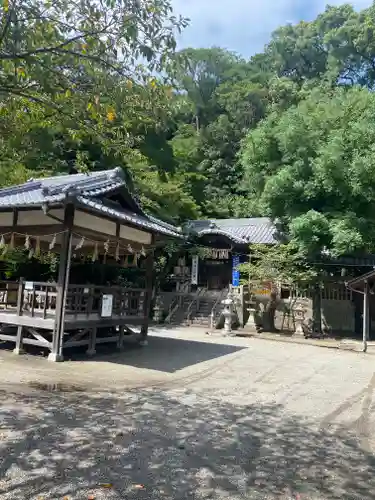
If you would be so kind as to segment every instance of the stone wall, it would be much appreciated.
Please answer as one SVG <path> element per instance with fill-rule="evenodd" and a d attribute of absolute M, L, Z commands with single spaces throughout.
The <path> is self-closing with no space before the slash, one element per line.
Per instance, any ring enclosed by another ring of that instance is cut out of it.
<path fill-rule="evenodd" d="M 329 299 L 322 298 L 321 301 L 322 326 L 328 326 L 329 330 L 333 332 L 351 333 L 354 332 L 354 307 L 352 301 L 347 299 Z M 277 303 L 277 307 L 275 315 L 275 327 L 279 330 L 283 330 L 292 333 L 295 327 L 294 320 L 294 315 L 293 311 L 289 312 L 291 307 L 291 303 L 290 299 L 278 299 Z M 312 319 L 313 315 L 313 299 L 308 297 L 302 299 L 304 307 L 306 308 L 305 317 L 305 323 Z M 260 309 L 264 308 L 269 298 L 265 296 L 256 296 L 256 300 Z M 375 318 L 373 322 L 375 327 Z"/>

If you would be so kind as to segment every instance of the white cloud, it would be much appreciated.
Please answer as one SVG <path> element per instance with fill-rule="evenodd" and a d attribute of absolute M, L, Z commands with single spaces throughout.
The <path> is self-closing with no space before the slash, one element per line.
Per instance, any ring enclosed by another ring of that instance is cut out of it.
<path fill-rule="evenodd" d="M 218 45 L 237 52 L 245 56 L 249 56 L 261 50 L 270 37 L 273 30 L 289 22 L 296 22 L 302 19 L 308 20 L 314 17 L 325 8 L 326 3 L 337 4 L 344 3 L 339 0 L 209 0 L 171 0 L 175 13 L 191 18 L 190 25 L 178 40 L 180 46 L 190 46 L 197 47 Z M 372 0 L 357 0 L 353 2 L 356 8 L 364 8 L 371 4 Z"/>

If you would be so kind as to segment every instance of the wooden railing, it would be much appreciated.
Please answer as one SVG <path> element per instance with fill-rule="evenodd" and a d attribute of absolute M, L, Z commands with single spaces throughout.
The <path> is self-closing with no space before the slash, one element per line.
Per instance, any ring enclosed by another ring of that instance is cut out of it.
<path fill-rule="evenodd" d="M 139 288 L 124 288 L 117 286 L 76 285 L 69 285 L 66 302 L 66 313 L 74 316 L 83 315 L 89 316 L 93 314 L 97 314 L 102 315 L 103 297 L 107 296 L 111 296 L 112 306 L 112 315 L 125 316 L 133 316 L 142 317 L 144 313 L 143 308 L 147 290 Z"/>
<path fill-rule="evenodd" d="M 20 315 L 26 312 L 33 317 L 36 315 L 46 318 L 48 314 L 55 314 L 57 291 L 55 283 L 37 282 L 29 282 L 21 280 L 20 282 L 0 281 L 0 309 L 11 310 L 15 311 Z"/>
<path fill-rule="evenodd" d="M 199 308 L 199 301 L 200 297 L 204 294 L 205 290 L 204 288 L 199 288 L 196 293 L 188 308 L 186 316 L 186 320 L 190 325 L 193 316 Z"/>
<path fill-rule="evenodd" d="M 103 299 L 110 299 L 109 316 L 123 316 L 142 317 L 144 313 L 144 303 L 146 296 L 146 290 L 139 288 L 124 288 L 117 286 L 73 285 L 69 285 L 67 290 L 65 311 L 66 315 L 72 315 L 76 317 L 89 316 L 94 314 L 102 315 L 103 309 Z M 36 316 L 44 318 L 55 314 L 57 298 L 57 284 L 44 282 L 29 282 L 21 280 L 20 282 L 0 281 L 0 311 L 7 311 L 23 315 Z"/>

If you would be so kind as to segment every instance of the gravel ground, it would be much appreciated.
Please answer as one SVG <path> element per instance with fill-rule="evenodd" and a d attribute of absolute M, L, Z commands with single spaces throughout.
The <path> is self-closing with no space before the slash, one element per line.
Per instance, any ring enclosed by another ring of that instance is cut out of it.
<path fill-rule="evenodd" d="M 298 499 L 303 500 L 354 499 L 367 500 L 375 498 L 374 358 L 363 354 L 255 339 L 226 338 L 206 335 L 199 329 L 153 330 L 148 348 L 140 349 L 129 348 L 121 354 L 101 355 L 90 361 L 74 360 L 54 365 L 41 358 L 29 356 L 16 357 L 7 351 L 0 351 L 0 500 L 169 499 L 177 500 L 188 499 Z"/>

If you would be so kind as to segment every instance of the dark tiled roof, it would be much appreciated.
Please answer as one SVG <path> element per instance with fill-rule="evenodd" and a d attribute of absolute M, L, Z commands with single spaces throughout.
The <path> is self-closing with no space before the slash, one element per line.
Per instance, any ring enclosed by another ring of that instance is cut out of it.
<path fill-rule="evenodd" d="M 78 195 L 77 200 L 81 205 L 89 207 L 96 211 L 114 218 L 118 220 L 119 219 L 141 228 L 145 228 L 147 230 L 174 237 L 182 237 L 182 235 L 178 233 L 176 228 L 153 217 L 149 216 L 144 216 L 110 206 L 101 200 L 95 200 Z"/>
<path fill-rule="evenodd" d="M 217 219 L 194 221 L 189 221 L 189 227 L 200 237 L 207 235 L 220 235 L 225 236 L 235 243 L 240 244 L 274 244 L 278 242 L 276 238 L 276 228 L 269 218 L 242 218 L 238 219 Z"/>
<path fill-rule="evenodd" d="M 112 170 L 95 172 L 84 174 L 64 175 L 46 178 L 33 179 L 21 185 L 0 189 L 0 208 L 29 207 L 63 203 L 67 196 L 73 197 L 82 205 L 88 206 L 99 212 L 104 213 L 117 219 L 123 220 L 141 228 L 169 236 L 181 237 L 177 229 L 170 225 L 144 213 L 135 197 L 131 195 L 127 187 L 122 168 L 117 168 Z M 126 210 L 121 207 L 112 207 L 105 203 L 99 198 L 120 188 L 124 191 L 129 204 L 132 210 Z"/>
<path fill-rule="evenodd" d="M 98 196 L 109 192 L 126 185 L 120 168 L 114 170 L 95 172 L 84 174 L 65 175 L 47 178 L 33 179 L 21 185 L 9 187 L 0 190 L 0 207 L 22 207 L 34 205 L 40 205 L 44 203 L 51 203 L 63 201 L 67 195 L 73 195 L 80 194 L 88 196 Z"/>

